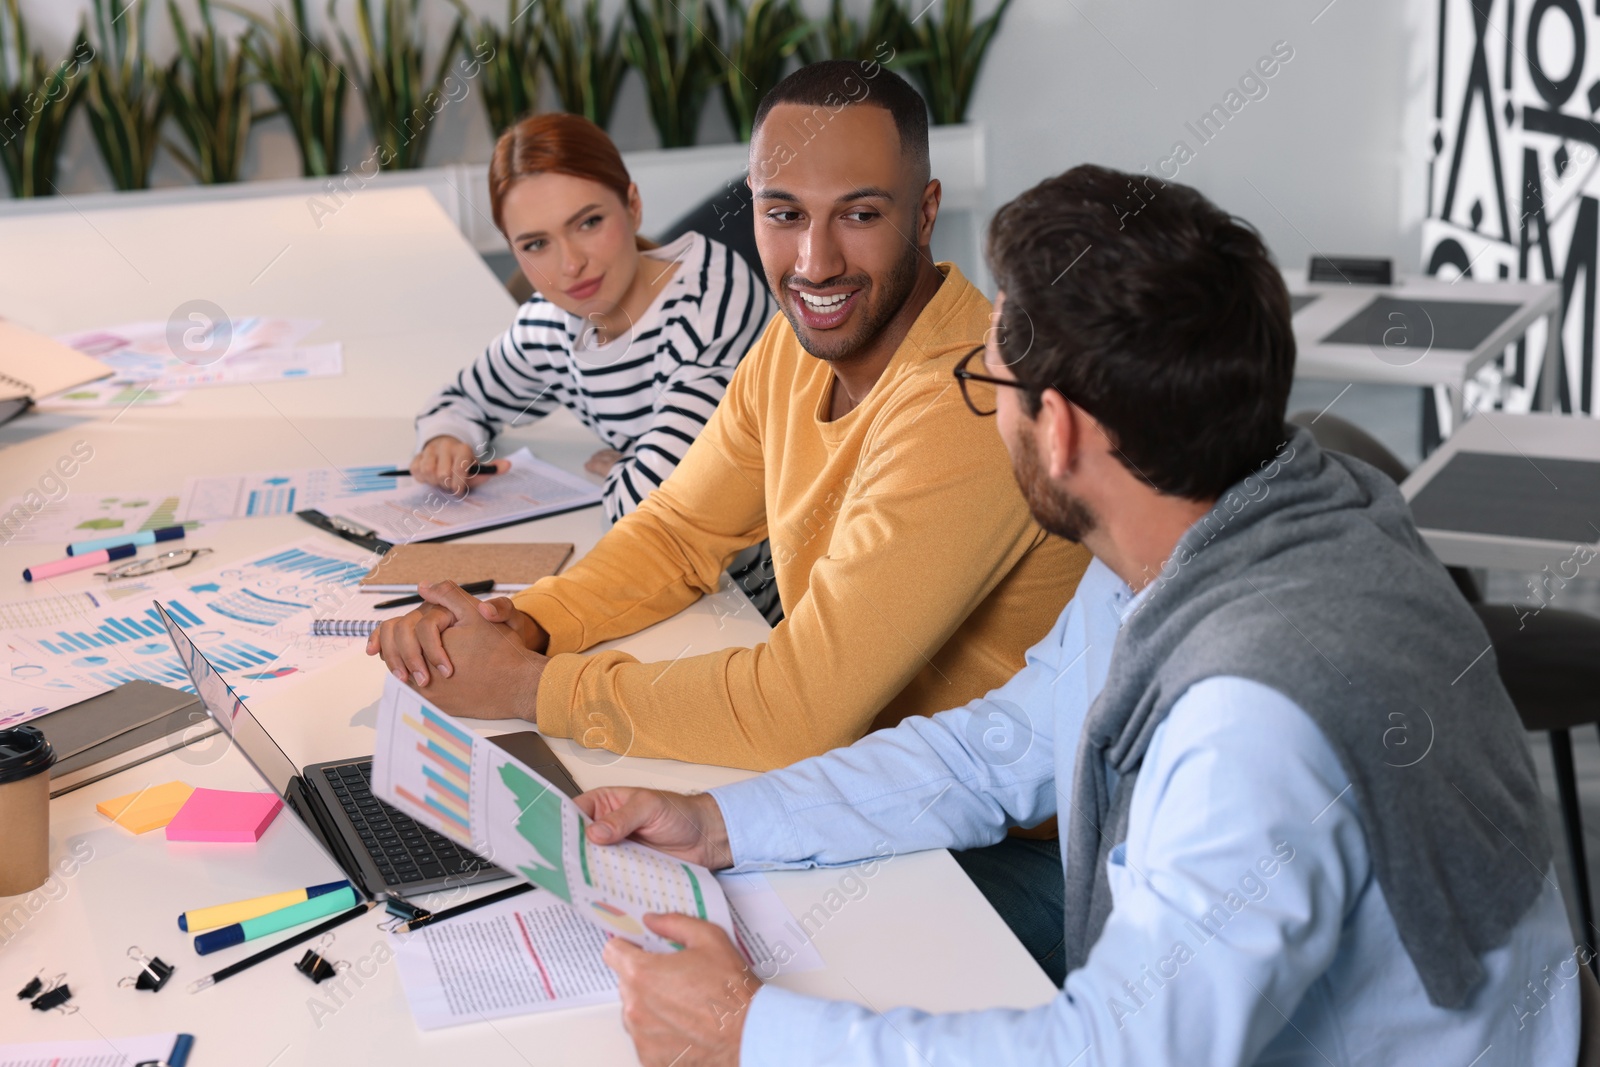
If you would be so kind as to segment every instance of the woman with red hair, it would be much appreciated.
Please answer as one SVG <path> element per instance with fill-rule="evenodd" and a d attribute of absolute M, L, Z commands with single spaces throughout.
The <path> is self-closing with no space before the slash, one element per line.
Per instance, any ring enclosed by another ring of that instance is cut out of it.
<path fill-rule="evenodd" d="M 488 172 L 493 214 L 535 293 L 518 308 L 514 324 L 428 402 L 417 419 L 417 452 L 410 466 L 415 479 L 457 492 L 484 479 L 464 474 L 502 427 L 526 423 L 564 405 L 599 435 L 605 446 L 586 467 L 604 478 L 604 508 L 613 522 L 630 512 L 670 474 L 722 398 L 734 368 L 777 310 L 759 270 L 712 238 L 691 232 L 662 247 L 639 234 L 642 202 L 617 149 L 602 129 L 578 115 L 555 113 L 525 117 L 500 136 Z"/>

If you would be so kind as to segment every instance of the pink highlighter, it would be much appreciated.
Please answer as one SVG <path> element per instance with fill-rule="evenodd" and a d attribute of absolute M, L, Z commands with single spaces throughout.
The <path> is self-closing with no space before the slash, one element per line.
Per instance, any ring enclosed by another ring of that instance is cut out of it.
<path fill-rule="evenodd" d="M 133 556 L 137 553 L 138 546 L 130 544 L 97 551 L 81 556 L 71 556 L 55 561 L 23 569 L 23 580 L 29 582 L 53 577 L 62 574 L 89 568 Z"/>

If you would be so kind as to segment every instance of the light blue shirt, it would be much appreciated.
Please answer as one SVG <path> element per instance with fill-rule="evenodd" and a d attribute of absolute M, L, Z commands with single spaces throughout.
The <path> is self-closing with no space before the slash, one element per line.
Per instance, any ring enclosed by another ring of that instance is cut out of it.
<path fill-rule="evenodd" d="M 1043 1007 L 935 1015 L 906 1007 L 882 1013 L 764 985 L 751 1001 L 740 1053 L 742 1064 L 1007 1065 L 1220 1065 L 1491 1064 L 1571 1065 L 1576 1062 L 1579 1027 L 1578 956 L 1552 867 L 1544 891 L 1504 944 L 1484 956 L 1487 978 L 1462 1010 L 1432 1006 L 1404 949 L 1373 870 L 1347 777 L 1316 725 L 1295 702 L 1253 680 L 1217 676 L 1187 690 L 1152 737 L 1131 801 L 1128 835 L 1107 861 L 1113 909 L 1084 966 L 1069 974 L 1062 992 Z M 1126 585 L 1097 559 L 1058 622 L 1010 682 L 966 706 L 875 733 L 852 746 L 712 792 L 724 814 L 738 871 L 840 865 L 916 850 L 992 845 L 1013 825 L 1034 825 L 1053 815 L 1070 825 L 1070 784 L 1083 718 L 1105 679 L 1117 629 L 1135 601 Z"/>

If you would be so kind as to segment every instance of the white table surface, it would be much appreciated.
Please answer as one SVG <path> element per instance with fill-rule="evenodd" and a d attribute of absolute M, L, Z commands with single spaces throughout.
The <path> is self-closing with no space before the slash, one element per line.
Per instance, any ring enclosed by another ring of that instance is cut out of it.
<path fill-rule="evenodd" d="M 1405 276 L 1390 286 L 1309 283 L 1305 270 L 1284 273 L 1291 295 L 1314 295 L 1316 299 L 1292 316 L 1297 352 L 1296 377 L 1336 381 L 1421 386 L 1440 384 L 1450 387 L 1459 425 L 1464 384 L 1541 318 L 1546 319 L 1546 355 L 1555 349 L 1549 342 L 1559 334 L 1560 286 L 1555 283 L 1450 281 L 1431 277 Z M 1427 323 L 1400 322 L 1392 345 L 1324 344 L 1321 340 L 1379 296 L 1403 300 L 1475 301 L 1518 304 L 1517 310 L 1472 350 L 1443 349 L 1430 344 L 1431 331 Z M 1553 405 L 1555 361 L 1546 358 L 1541 372 L 1544 376 L 1543 403 Z"/>
<path fill-rule="evenodd" d="M 100 413 L 31 415 L 0 429 L 0 498 L 22 493 L 79 439 L 96 451 L 68 485 L 73 494 L 180 488 L 185 476 L 325 464 L 403 461 L 411 448 L 410 416 L 422 399 L 507 324 L 513 303 L 426 192 L 366 190 L 318 229 L 301 199 L 285 198 L 0 220 L 0 313 L 51 333 L 164 317 L 187 299 L 210 299 L 234 315 L 318 316 L 324 323 L 312 339 L 344 341 L 346 368 L 342 378 L 192 391 L 175 406 Z M 258 789 L 264 785 L 237 753 L 215 738 L 75 791 L 51 803 L 51 861 L 58 865 L 89 857 L 33 894 L 0 899 L 0 992 L 18 989 L 37 971 L 66 972 L 79 1013 L 69 1016 L 4 1007 L 6 1041 L 91 1038 L 176 1030 L 197 1034 L 193 1065 L 321 1065 L 632 1063 L 635 1057 L 614 1005 L 473 1024 L 424 1034 L 412 1024 L 394 965 L 374 958 L 384 940 L 376 915 L 341 927 L 331 956 L 363 965 L 339 998 L 291 971 L 298 949 L 193 996 L 187 983 L 258 949 L 260 942 L 200 958 L 174 922 L 182 910 L 332 879 L 338 872 L 286 811 L 254 847 L 168 843 L 159 831 L 135 837 L 93 812 L 97 801 L 175 778 L 206 787 Z M 893 857 L 867 881 L 868 891 L 830 916 L 814 938 L 827 969 L 778 980 L 788 988 L 885 1007 L 906 1005 L 944 1011 L 1043 1004 L 1056 990 L 945 851 Z M 357 653 L 251 704 L 297 764 L 371 753 L 382 666 Z M 762 640 L 768 628 L 736 591 L 728 590 L 619 645 L 648 658 L 667 658 Z M 746 772 L 590 751 L 552 739 L 581 786 L 631 782 L 694 790 L 737 780 Z M 203 537 L 221 563 L 317 532 L 290 516 L 224 523 Z M 600 443 L 564 412 L 506 436 L 574 472 Z M 572 541 L 584 553 L 604 531 L 598 508 L 481 535 L 485 541 Z M 29 589 L 18 574 L 40 554 L 37 545 L 0 545 L 0 600 L 88 589 L 99 579 L 75 574 Z M 844 872 L 807 871 L 771 875 L 777 891 L 797 916 L 820 904 Z M 116 987 L 116 980 L 139 969 L 124 953 L 133 944 L 178 966 L 171 983 L 157 995 Z M 514 725 L 482 722 L 486 734 Z"/>
<path fill-rule="evenodd" d="M 1528 461 L 1527 474 L 1530 479 L 1544 478 L 1538 467 L 1540 457 L 1600 461 L 1600 420 L 1568 415 L 1483 412 L 1468 421 L 1412 472 L 1400 488 L 1410 502 L 1452 457 L 1461 451 L 1524 456 Z M 1423 538 L 1446 565 L 1536 572 L 1548 565 L 1554 574 L 1564 561 L 1584 558 L 1574 550 L 1581 547 L 1572 543 L 1420 527 Z M 1588 545 L 1596 556 L 1581 571 L 1588 577 L 1600 576 L 1600 536 Z M 1595 522 L 1600 526 L 1600 499 L 1595 503 Z"/>

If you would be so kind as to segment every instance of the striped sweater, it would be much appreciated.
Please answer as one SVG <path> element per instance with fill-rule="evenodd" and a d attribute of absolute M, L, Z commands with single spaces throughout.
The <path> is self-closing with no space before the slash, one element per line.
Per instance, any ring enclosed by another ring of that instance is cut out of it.
<path fill-rule="evenodd" d="M 416 421 L 418 451 L 433 437 L 448 434 L 481 451 L 500 429 L 524 424 L 565 405 L 621 456 L 604 481 L 604 504 L 612 522 L 633 510 L 676 466 L 722 398 L 734 369 L 777 309 L 762 277 L 726 245 L 692 231 L 669 244 L 642 254 L 679 263 L 677 272 L 629 332 L 597 347 L 583 320 L 537 294 L 519 307 L 515 323 L 428 402 Z"/>

